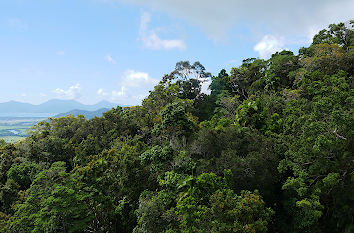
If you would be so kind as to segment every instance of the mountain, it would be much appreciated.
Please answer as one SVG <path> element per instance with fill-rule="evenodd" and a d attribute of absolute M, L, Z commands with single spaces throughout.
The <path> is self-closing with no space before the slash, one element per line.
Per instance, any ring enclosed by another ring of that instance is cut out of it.
<path fill-rule="evenodd" d="M 30 103 L 25 103 L 14 101 L 8 101 L 10 102 L 0 103 L 0 113 L 11 112 L 29 112 L 33 109 L 36 108 L 36 105 L 28 104 Z M 20 110 L 22 111 L 19 111 Z"/>
<path fill-rule="evenodd" d="M 92 105 L 86 105 L 74 100 L 65 100 L 53 99 L 41 104 L 36 105 L 14 101 L 4 102 L 6 103 L 0 103 L 0 113 L 60 113 L 72 111 L 74 109 L 79 109 L 85 111 L 96 111 L 97 109 L 106 108 L 110 109 L 118 105 L 107 101 L 101 101 L 96 104 Z"/>
<path fill-rule="evenodd" d="M 93 111 L 94 110 L 104 108 L 109 108 L 109 109 L 113 107 L 116 107 L 117 105 L 105 100 L 103 100 L 93 105 L 91 105 Z M 118 105 L 123 107 L 125 106 L 123 105 Z"/>
<path fill-rule="evenodd" d="M 39 112 L 43 112 L 60 113 L 69 111 L 75 109 L 85 109 L 85 110 L 87 109 L 82 106 L 84 105 L 74 100 L 65 100 L 53 99 L 39 105 L 35 111 Z"/>
<path fill-rule="evenodd" d="M 89 119 L 96 117 L 101 117 L 103 113 L 109 110 L 108 108 L 101 108 L 95 111 L 88 111 L 76 109 L 65 113 L 61 113 L 54 116 L 56 118 L 62 117 L 64 116 L 71 115 L 75 116 L 82 115 L 86 118 Z"/>

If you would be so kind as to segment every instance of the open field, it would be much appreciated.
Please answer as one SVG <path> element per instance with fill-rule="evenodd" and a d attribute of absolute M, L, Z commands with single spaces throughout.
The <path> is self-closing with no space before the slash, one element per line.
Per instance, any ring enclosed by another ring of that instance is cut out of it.
<path fill-rule="evenodd" d="M 6 140 L 4 141 L 8 143 L 13 143 L 18 141 L 26 137 L 14 136 L 1 136 L 0 139 Z"/>
<path fill-rule="evenodd" d="M 23 117 L 0 117 L 0 139 L 3 139 L 7 142 L 15 142 L 27 136 L 27 130 L 38 122 L 45 119 L 46 118 L 37 118 L 33 117 L 29 118 Z"/>

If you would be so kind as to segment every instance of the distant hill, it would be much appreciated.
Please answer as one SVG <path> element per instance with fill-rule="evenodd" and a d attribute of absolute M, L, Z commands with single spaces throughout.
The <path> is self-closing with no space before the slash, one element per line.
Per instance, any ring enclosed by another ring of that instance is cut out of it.
<path fill-rule="evenodd" d="M 76 109 L 65 113 L 61 113 L 54 116 L 56 118 L 62 117 L 64 116 L 71 115 L 75 116 L 82 115 L 86 118 L 89 119 L 96 117 L 101 117 L 103 113 L 109 110 L 108 108 L 101 108 L 95 111 L 89 111 Z"/>
<path fill-rule="evenodd" d="M 65 100 L 53 99 L 41 104 L 36 105 L 14 101 L 4 102 L 6 103 L 0 103 L 0 113 L 60 113 L 72 111 L 74 109 L 79 109 L 85 111 L 95 111 L 98 109 L 106 108 L 110 109 L 118 105 L 107 101 L 101 101 L 96 104 L 92 105 L 86 105 L 74 100 Z"/>

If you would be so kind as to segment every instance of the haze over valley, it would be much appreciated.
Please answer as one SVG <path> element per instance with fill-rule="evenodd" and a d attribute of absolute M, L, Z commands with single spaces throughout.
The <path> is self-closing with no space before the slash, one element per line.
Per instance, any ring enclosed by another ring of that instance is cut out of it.
<path fill-rule="evenodd" d="M 7 142 L 14 142 L 28 136 L 28 130 L 37 123 L 51 117 L 60 117 L 70 115 L 76 116 L 81 115 L 89 119 L 102 116 L 102 113 L 107 111 L 112 108 L 117 106 L 116 104 L 106 101 L 101 101 L 93 105 L 86 105 L 74 100 L 66 100 L 54 99 L 38 105 L 14 101 L 4 102 L 6 103 L 0 103 L 0 139 L 3 139 Z"/>

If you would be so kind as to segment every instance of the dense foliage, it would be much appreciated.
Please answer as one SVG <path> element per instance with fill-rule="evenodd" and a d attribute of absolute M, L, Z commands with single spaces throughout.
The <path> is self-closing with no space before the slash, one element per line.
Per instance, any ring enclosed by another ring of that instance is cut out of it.
<path fill-rule="evenodd" d="M 309 47 L 300 49 L 298 56 L 290 51 L 277 52 L 268 60 L 252 58 L 244 60 L 241 66 L 233 68 L 229 74 L 223 69 L 217 76 L 211 76 L 199 62 L 192 64 L 187 61 L 177 63 L 176 69 L 164 77 L 140 106 L 111 109 L 98 118 L 87 119 L 82 116 L 54 118 L 43 121 L 33 127 L 28 138 L 11 145 L 0 140 L 0 232 L 26 233 L 31 232 L 170 232 L 329 232 L 354 232 L 354 157 L 353 153 L 354 115 L 353 111 L 354 97 L 353 81 L 354 71 L 354 21 L 346 24 L 334 24 L 318 33 Z M 210 94 L 201 93 L 201 83 L 211 78 Z"/>

